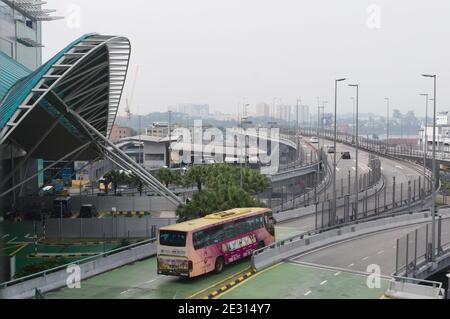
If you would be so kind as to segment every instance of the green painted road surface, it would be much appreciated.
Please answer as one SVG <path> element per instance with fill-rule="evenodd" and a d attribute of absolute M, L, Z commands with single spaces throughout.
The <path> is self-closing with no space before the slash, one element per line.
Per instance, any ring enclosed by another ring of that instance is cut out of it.
<path fill-rule="evenodd" d="M 219 298 L 224 299 L 244 298 L 251 299 L 318 299 L 378 299 L 382 297 L 388 286 L 388 281 L 384 279 L 381 280 L 380 288 L 368 288 L 366 282 L 367 276 L 354 273 L 331 270 L 291 263 L 281 263 L 255 274 L 241 284 L 234 287 L 220 295 Z"/>
<path fill-rule="evenodd" d="M 76 289 L 63 288 L 59 290 L 47 293 L 44 298 L 55 299 L 121 299 L 184 299 L 203 290 L 228 277 L 249 267 L 251 263 L 249 259 L 227 266 L 221 274 L 216 274 L 212 273 L 192 279 L 188 279 L 168 276 L 157 275 L 157 271 L 156 258 L 151 258 L 133 264 L 124 266 L 103 274 L 88 279 L 81 282 L 81 289 Z"/>

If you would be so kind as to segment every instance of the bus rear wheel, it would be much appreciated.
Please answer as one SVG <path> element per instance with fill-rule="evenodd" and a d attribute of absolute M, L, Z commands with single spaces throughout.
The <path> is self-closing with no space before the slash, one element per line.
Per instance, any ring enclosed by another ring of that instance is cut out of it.
<path fill-rule="evenodd" d="M 224 259 L 221 255 L 220 257 L 216 258 L 215 265 L 215 270 L 214 268 L 215 273 L 221 273 L 223 271 L 224 267 Z"/>

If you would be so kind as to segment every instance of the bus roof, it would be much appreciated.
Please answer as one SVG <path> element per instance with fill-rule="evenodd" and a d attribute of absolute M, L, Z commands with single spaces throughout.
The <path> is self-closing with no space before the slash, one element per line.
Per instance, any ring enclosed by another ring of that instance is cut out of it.
<path fill-rule="evenodd" d="M 160 228 L 160 230 L 164 230 L 183 231 L 187 232 L 213 225 L 222 223 L 241 217 L 249 216 L 258 213 L 264 213 L 272 210 L 268 208 L 236 208 L 225 211 L 211 214 L 204 217 L 184 222 L 163 227 Z"/>

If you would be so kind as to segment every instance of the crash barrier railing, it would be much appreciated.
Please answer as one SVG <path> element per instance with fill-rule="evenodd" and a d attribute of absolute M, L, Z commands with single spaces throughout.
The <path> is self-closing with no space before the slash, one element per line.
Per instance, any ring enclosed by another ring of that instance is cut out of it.
<path fill-rule="evenodd" d="M 442 283 L 434 281 L 424 280 L 420 280 L 413 278 L 397 276 L 393 276 L 389 283 L 388 289 L 386 290 L 385 295 L 390 298 L 399 299 L 418 299 L 416 298 L 425 299 L 445 299 L 445 292 L 442 287 Z"/>
<path fill-rule="evenodd" d="M 0 284 L 0 299 L 7 298 L 30 298 L 34 296 L 36 288 L 42 293 L 66 286 L 68 276 L 73 273 L 69 270 L 78 265 L 80 271 L 80 279 L 82 280 L 132 262 L 147 258 L 156 255 L 156 246 L 157 240 L 153 238 L 102 253 L 50 269 L 9 281 Z"/>
<path fill-rule="evenodd" d="M 432 235 L 432 224 L 429 223 L 410 232 L 396 241 L 396 262 L 395 275 L 402 275 L 406 277 L 416 277 L 424 265 L 433 262 Z M 435 243 L 436 243 L 434 255 L 437 258 L 450 252 L 450 238 L 444 238 L 442 230 L 442 216 L 437 216 L 436 223 Z"/>
<path fill-rule="evenodd" d="M 359 177 L 359 182 L 357 186 L 353 185 L 355 177 L 349 169 L 347 178 L 343 178 L 336 181 L 337 200 L 341 200 L 346 197 L 355 194 L 356 190 L 363 196 L 365 196 L 365 192 L 370 192 L 372 188 L 378 184 L 382 178 L 380 160 L 376 157 L 372 155 L 369 158 L 369 163 L 368 165 L 370 169 L 369 173 L 361 174 Z M 284 210 L 302 206 L 308 206 L 316 202 L 326 202 L 332 198 L 332 194 L 325 191 L 332 181 L 331 176 L 331 167 L 328 167 L 329 172 L 325 180 L 322 181 L 317 189 L 314 187 L 308 192 L 297 195 L 295 188 L 292 188 L 291 194 L 285 193 L 283 191 L 281 198 L 281 204 L 277 206 L 272 205 L 273 211 L 284 211 Z M 275 202 L 273 198 L 271 202 Z"/>
<path fill-rule="evenodd" d="M 367 189 L 358 195 L 358 207 L 356 207 L 356 199 L 354 194 L 348 195 L 336 201 L 337 210 L 335 216 L 332 215 L 332 200 L 328 199 L 307 207 L 294 210 L 285 211 L 273 214 L 278 221 L 283 221 L 308 215 L 315 215 L 315 228 L 320 228 L 336 226 L 350 222 L 354 222 L 368 217 L 379 216 L 390 216 L 397 211 L 412 212 L 417 211 L 429 204 L 432 199 L 432 194 L 421 190 L 421 176 L 416 180 L 398 184 L 394 180 L 389 184 L 383 179 L 376 185 L 370 189 Z"/>
<path fill-rule="evenodd" d="M 253 252 L 252 259 L 253 266 L 258 270 L 274 264 L 283 260 L 305 252 L 314 249 L 330 244 L 362 235 L 382 231 L 391 228 L 401 227 L 407 225 L 426 222 L 430 220 L 430 211 L 416 213 L 407 213 L 403 212 L 395 213 L 388 217 L 384 216 L 375 216 L 366 218 L 357 222 L 346 223 L 339 226 L 327 227 L 305 232 L 277 241 L 270 245 Z M 448 215 L 450 211 L 441 213 Z"/>
<path fill-rule="evenodd" d="M 319 201 L 314 204 L 302 207 L 285 210 L 279 210 L 273 209 L 274 217 L 277 222 L 283 222 L 302 217 L 310 215 L 318 214 L 329 213 L 329 209 L 328 205 L 330 200 L 328 198 L 325 200 Z M 382 177 L 377 184 L 373 186 L 359 192 L 358 199 L 359 202 L 362 202 L 361 206 L 365 207 L 369 207 L 369 205 L 364 205 L 366 198 L 369 199 L 373 197 L 378 193 L 382 191 L 384 187 L 384 180 Z M 350 194 L 343 197 L 338 197 L 336 204 L 337 209 L 344 209 L 345 212 L 349 207 L 349 201 L 354 201 L 350 203 L 352 204 L 356 199 L 356 194 Z M 316 220 L 323 219 L 321 216 L 320 218 L 316 218 Z M 346 212 L 344 215 L 348 214 Z"/>

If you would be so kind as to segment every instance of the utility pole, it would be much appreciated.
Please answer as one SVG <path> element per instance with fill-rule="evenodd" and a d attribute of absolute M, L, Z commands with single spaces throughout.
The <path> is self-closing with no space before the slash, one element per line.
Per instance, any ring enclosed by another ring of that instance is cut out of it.
<path fill-rule="evenodd" d="M 428 142 L 427 129 L 428 123 L 427 119 L 428 115 L 428 106 L 429 96 L 426 92 L 425 94 L 420 94 L 421 96 L 425 96 L 426 100 L 425 120 L 424 124 L 423 139 L 423 153 L 424 151 L 423 158 L 423 175 L 424 191 L 424 195 L 426 191 L 426 165 L 428 146 Z"/>
<path fill-rule="evenodd" d="M 170 170 L 171 168 L 171 116 L 172 112 L 170 109 L 168 112 L 169 119 L 168 122 L 168 141 L 169 145 L 168 150 L 168 166 Z"/>
<path fill-rule="evenodd" d="M 435 261 L 436 255 L 436 204 L 435 206 L 436 191 L 435 193 L 437 179 L 436 172 L 436 144 L 435 146 L 436 138 L 436 75 L 422 74 L 423 77 L 433 78 L 434 88 L 434 97 L 433 102 L 434 106 L 433 111 L 433 136 L 432 157 L 433 155 L 432 164 L 432 203 L 431 207 L 432 221 L 432 256 L 431 254 L 432 261 Z"/>
<path fill-rule="evenodd" d="M 301 102 L 300 98 L 297 99 L 296 112 L 296 134 L 298 133 L 299 127 L 299 103 Z"/>
<path fill-rule="evenodd" d="M 387 102 L 387 129 L 386 146 L 386 153 L 388 153 L 389 143 L 389 125 L 389 116 L 390 110 L 389 112 L 390 103 L 390 99 L 391 98 L 387 97 L 385 99 Z"/>
<path fill-rule="evenodd" d="M 336 205 L 337 200 L 336 187 L 336 176 L 337 160 L 336 153 L 337 132 L 337 88 L 338 82 L 344 81 L 345 79 L 346 78 L 335 79 L 335 100 L 334 121 L 334 146 L 333 167 L 333 199 L 332 216 L 331 225 L 335 225 L 336 215 Z"/>
<path fill-rule="evenodd" d="M 356 151 L 355 158 L 355 213 L 356 219 L 358 216 L 358 199 L 359 192 L 358 183 L 358 161 L 359 141 L 358 136 L 359 132 L 358 132 L 359 110 L 359 84 L 349 84 L 350 87 L 356 87 L 356 119 L 355 117 L 356 124 L 355 131 L 356 129 L 355 136 L 356 134 L 355 149 L 355 153 Z"/>

